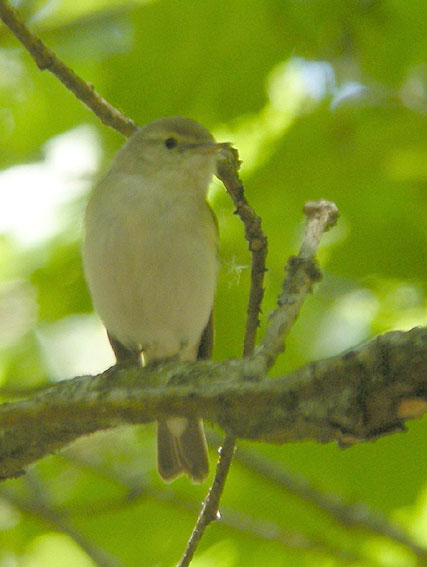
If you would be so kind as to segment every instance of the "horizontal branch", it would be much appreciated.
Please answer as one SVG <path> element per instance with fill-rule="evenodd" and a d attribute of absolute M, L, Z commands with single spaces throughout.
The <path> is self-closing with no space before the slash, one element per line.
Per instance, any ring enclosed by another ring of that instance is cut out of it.
<path fill-rule="evenodd" d="M 253 373 L 260 365 L 256 359 L 230 360 L 222 362 L 201 361 L 183 364 L 171 361 L 141 369 L 134 368 L 122 369 L 114 367 L 96 377 L 84 376 L 61 382 L 30 400 L 4 404 L 0 408 L 0 477 L 5 478 L 21 475 L 23 467 L 56 450 L 83 435 L 122 424 L 145 423 L 167 415 L 197 416 L 218 424 L 228 433 L 236 437 L 278 443 L 311 439 L 320 442 L 337 441 L 344 447 L 402 429 L 405 419 L 418 417 L 427 410 L 427 328 L 416 328 L 408 332 L 390 332 L 337 357 L 313 363 L 286 377 L 274 379 Z"/>

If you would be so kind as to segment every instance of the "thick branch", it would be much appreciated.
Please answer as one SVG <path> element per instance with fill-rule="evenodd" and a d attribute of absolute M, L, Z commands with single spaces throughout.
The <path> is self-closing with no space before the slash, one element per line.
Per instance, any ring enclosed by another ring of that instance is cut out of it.
<path fill-rule="evenodd" d="M 404 419 L 417 417 L 427 410 L 427 328 L 417 328 L 407 332 L 390 332 L 340 356 L 311 364 L 288 376 L 272 380 L 263 375 L 255 376 L 251 360 L 178 364 L 171 362 L 144 369 L 110 370 L 95 377 L 85 376 L 62 382 L 31 400 L 3 405 L 0 409 L 0 426 L 3 430 L 0 442 L 0 475 L 4 478 L 19 475 L 23 467 L 51 452 L 59 449 L 80 436 L 126 423 L 144 423 L 166 415 L 195 415 L 219 424 L 230 434 L 240 438 L 253 439 L 279 443 L 311 439 L 323 442 L 335 440 L 346 446 L 403 429 Z"/>
<path fill-rule="evenodd" d="M 82 79 L 71 69 L 64 64 L 39 38 L 30 32 L 21 19 L 17 11 L 12 8 L 5 0 L 0 0 L 0 18 L 27 50 L 41 71 L 47 69 L 53 74 L 80 100 L 89 107 L 104 124 L 113 128 L 125 136 L 130 136 L 136 129 L 134 122 L 115 108 L 96 92 L 93 86 Z"/>

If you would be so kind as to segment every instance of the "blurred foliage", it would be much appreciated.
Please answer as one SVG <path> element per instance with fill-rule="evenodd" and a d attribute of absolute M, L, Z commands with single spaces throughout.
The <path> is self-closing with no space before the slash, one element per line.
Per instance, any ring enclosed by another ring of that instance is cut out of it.
<path fill-rule="evenodd" d="M 229 0 L 226 4 L 215 1 L 23 0 L 16 3 L 26 21 L 60 57 L 115 105 L 140 124 L 171 113 L 193 117 L 239 148 L 248 198 L 262 218 L 270 244 L 264 313 L 271 311 L 281 284 L 285 259 L 298 249 L 303 224 L 301 210 L 305 201 L 322 197 L 336 201 L 341 211 L 340 225 L 325 237 L 319 256 L 325 277 L 303 310 L 274 373 L 279 375 L 317 358 L 333 355 L 380 332 L 426 324 L 427 176 L 427 32 L 427 5 L 424 0 L 316 0 Z M 25 478 L 5 483 L 0 490 L 0 566 L 94 565 L 80 537 L 131 566 L 173 566 L 181 554 L 206 490 L 182 480 L 163 486 L 155 470 L 154 427 L 124 428 L 82 439 L 60 455 L 44 459 Z M 81 329 L 96 328 L 82 274 L 79 247 L 82 196 L 74 194 L 52 213 L 62 221 L 53 233 L 32 243 L 0 225 L 0 378 L 4 400 L 16 390 L 38 386 L 58 377 L 54 369 L 73 375 L 64 358 L 79 360 L 81 373 L 105 368 L 92 334 Z M 367 530 L 346 527 L 312 504 L 236 461 L 223 498 L 223 521 L 210 528 L 194 562 L 194 566 L 416 565 L 416 556 L 407 549 Z M 274 464 L 306 479 L 312 488 L 334 494 L 348 503 L 362 502 L 426 545 L 427 522 L 425 420 L 409 424 L 408 432 L 342 451 L 336 447 L 307 443 L 278 447 L 244 444 Z M 118 134 L 107 129 L 50 74 L 40 71 L 3 25 L 0 29 L 0 159 L 1 210 L 7 211 L 13 195 L 24 189 L 7 181 L 18 164 L 46 163 L 46 142 L 85 123 L 95 132 L 102 151 L 101 171 L 123 141 Z M 211 198 L 221 227 L 221 274 L 217 298 L 216 358 L 240 355 L 249 277 L 249 258 L 241 226 L 224 191 L 215 183 Z M 43 184 L 28 176 L 25 189 L 38 192 L 40 205 L 46 201 Z M 24 197 L 18 207 L 27 225 L 33 212 Z M 88 191 L 92 173 L 83 168 L 79 180 Z M 58 332 L 69 357 L 48 339 Z"/>

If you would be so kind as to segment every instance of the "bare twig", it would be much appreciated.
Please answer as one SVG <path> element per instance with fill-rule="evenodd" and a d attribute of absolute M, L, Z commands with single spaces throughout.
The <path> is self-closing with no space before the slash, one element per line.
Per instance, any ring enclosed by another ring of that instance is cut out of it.
<path fill-rule="evenodd" d="M 261 312 L 261 305 L 264 293 L 263 282 L 266 269 L 265 264 L 267 252 L 267 239 L 263 232 L 260 219 L 245 197 L 243 185 L 237 173 L 240 165 L 237 150 L 231 147 L 222 151 L 219 157 L 217 167 L 217 175 L 226 188 L 236 208 L 236 212 L 244 224 L 245 236 L 249 244 L 252 259 L 251 264 L 251 284 L 248 304 L 243 355 L 250 356 L 253 352 L 255 344 L 257 330 L 259 326 L 259 316 Z"/>
<path fill-rule="evenodd" d="M 313 285 L 320 280 L 321 274 L 314 257 L 320 242 L 322 234 L 336 223 L 338 216 L 338 210 L 335 204 L 327 201 L 308 202 L 303 209 L 307 217 L 307 222 L 302 244 L 298 256 L 290 258 L 287 264 L 287 276 L 283 282 L 282 291 L 278 299 L 278 308 L 271 314 L 266 332 L 262 342 L 255 352 L 255 358 L 262 362 L 262 366 L 266 369 L 270 368 L 278 356 L 284 349 L 284 340 L 291 329 L 299 313 L 305 299 L 312 290 Z"/>
<path fill-rule="evenodd" d="M 255 212 L 246 199 L 243 186 L 238 174 L 240 163 L 237 150 L 230 146 L 222 151 L 219 157 L 217 165 L 217 176 L 222 181 L 236 208 L 236 212 L 244 224 L 245 234 L 251 253 L 251 282 L 248 305 L 243 351 L 243 356 L 248 356 L 253 353 L 264 291 L 263 286 L 267 248 L 267 240 L 263 233 L 260 218 L 256 216 Z M 212 485 L 204 502 L 197 521 L 178 567 L 187 567 L 190 563 L 200 541 L 209 523 L 218 517 L 218 507 L 229 471 L 236 446 L 236 436 L 227 433 L 220 449 L 220 456 Z"/>
<path fill-rule="evenodd" d="M 53 74 L 80 100 L 89 107 L 104 124 L 115 129 L 126 137 L 130 136 L 136 129 L 134 122 L 115 108 L 96 92 L 93 86 L 83 80 L 71 69 L 64 64 L 38 37 L 31 33 L 15 10 L 4 0 L 0 0 L 0 18 L 27 50 L 41 70 L 48 70 Z"/>
<path fill-rule="evenodd" d="M 238 176 L 239 161 L 237 150 L 230 148 L 223 151 L 218 162 L 218 177 L 222 180 L 236 207 L 236 211 L 244 224 L 246 237 L 252 255 L 251 276 L 251 287 L 248 305 L 243 356 L 251 356 L 254 350 L 257 330 L 259 323 L 259 314 L 264 291 L 263 286 L 267 248 L 267 240 L 262 230 L 261 221 L 245 198 L 243 185 Z M 236 446 L 236 437 L 228 434 L 225 438 L 221 452 L 224 457 L 225 466 L 220 467 L 220 458 L 214 480 L 182 559 L 178 567 L 188 567 L 206 528 L 213 518 L 209 514 L 212 508 L 218 507 L 224 484 Z M 314 258 L 321 236 L 328 226 L 332 226 L 332 216 L 331 212 L 335 207 L 335 217 L 338 209 L 333 204 L 322 202 L 307 204 L 304 210 L 308 218 L 306 230 L 299 255 L 299 259 L 313 262 Z M 280 321 L 280 335 L 274 330 L 280 337 L 281 349 L 285 333 L 281 332 L 283 326 L 287 324 L 287 333 L 295 320 L 305 296 L 304 289 L 299 289 L 298 294 L 299 303 L 293 313 L 282 310 Z M 298 274 L 292 273 L 286 281 L 288 285 L 284 288 L 279 300 L 279 305 L 284 305 L 297 282 Z M 273 350 L 271 356 L 271 365 L 277 355 Z"/>
<path fill-rule="evenodd" d="M 187 545 L 186 549 L 177 567 L 188 567 L 209 523 L 218 518 L 219 514 L 218 506 L 229 470 L 235 447 L 235 438 L 227 435 L 220 450 L 220 455 L 217 466 L 213 483 L 206 498 L 203 503 L 202 509 Z"/>
<path fill-rule="evenodd" d="M 260 540 L 276 542 L 286 548 L 295 550 L 305 553 L 309 552 L 318 555 L 338 558 L 347 563 L 357 562 L 369 565 L 377 565 L 362 555 L 349 552 L 338 539 L 334 545 L 321 537 L 317 538 L 300 531 L 285 530 L 274 522 L 260 520 L 229 507 L 221 506 L 221 525 L 237 532 L 251 536 Z M 115 469 L 114 471 L 108 470 L 103 466 L 92 462 L 85 457 L 71 455 L 68 460 L 73 464 L 86 469 L 118 484 L 123 488 L 127 489 L 125 496 L 120 496 L 108 501 L 96 502 L 77 507 L 73 505 L 72 510 L 61 510 L 65 517 L 80 515 L 90 517 L 122 509 L 139 501 L 146 498 L 152 498 L 177 508 L 182 511 L 192 512 L 198 508 L 198 504 L 192 499 L 180 493 L 155 487 L 140 480 L 129 480 L 127 472 Z"/>

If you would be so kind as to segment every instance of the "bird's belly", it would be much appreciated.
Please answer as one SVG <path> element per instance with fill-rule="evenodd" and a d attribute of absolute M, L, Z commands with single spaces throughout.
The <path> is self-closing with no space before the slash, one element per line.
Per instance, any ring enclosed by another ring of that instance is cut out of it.
<path fill-rule="evenodd" d="M 85 256 L 92 261 L 85 261 L 85 268 L 95 307 L 108 331 L 125 346 L 141 348 L 149 360 L 162 358 L 181 353 L 185 359 L 196 348 L 211 311 L 215 293 L 217 264 L 216 257 L 216 243 L 210 232 L 193 226 L 191 231 L 179 224 L 174 227 L 160 225 L 148 233 L 141 225 L 136 240 L 134 230 L 129 234 L 130 228 L 112 224 L 106 232 L 91 236 L 90 244 L 86 245 Z"/>

